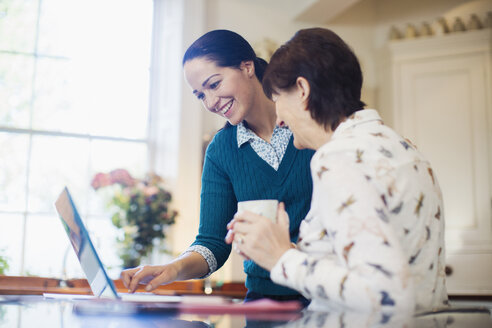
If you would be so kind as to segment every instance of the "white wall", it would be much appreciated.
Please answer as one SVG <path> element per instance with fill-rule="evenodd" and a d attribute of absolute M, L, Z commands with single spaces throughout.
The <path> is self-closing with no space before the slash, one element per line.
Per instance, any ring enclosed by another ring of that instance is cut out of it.
<path fill-rule="evenodd" d="M 179 142 L 178 171 L 176 185 L 174 191 L 174 200 L 173 204 L 179 212 L 179 216 L 169 235 L 173 253 L 177 255 L 186 249 L 194 239 L 198 231 L 199 215 L 201 169 L 201 142 L 203 118 L 203 110 L 200 103 L 191 94 L 190 89 L 180 74 L 181 78 L 175 82 L 181 84 L 181 120 L 179 130 Z M 193 41 L 205 32 L 205 2 L 201 0 L 183 0 L 183 35 L 182 54 Z M 181 61 L 176 65 L 181 65 Z"/>
<path fill-rule="evenodd" d="M 378 73 L 384 64 L 378 62 L 379 51 L 386 44 L 391 26 L 404 30 L 408 23 L 414 24 L 419 28 L 424 21 L 431 23 L 456 7 L 473 0 L 396 0 L 361 0 L 343 13 L 321 26 L 329 28 L 333 30 L 338 34 L 353 48 L 361 63 L 364 74 L 363 100 L 371 107 L 378 107 L 378 87 L 381 82 Z M 208 0 L 207 5 L 207 11 L 206 26 L 207 30 L 223 28 L 232 30 L 237 32 L 247 39 L 253 45 L 267 38 L 274 40 L 279 45 L 291 38 L 296 31 L 302 28 L 320 26 L 317 22 L 297 21 L 295 16 L 288 11 L 289 1 L 285 0 L 286 6 L 278 6 L 281 2 L 277 0 L 249 1 L 243 0 Z M 211 113 L 204 116 L 204 130 L 209 131 L 221 126 L 222 119 L 213 117 Z"/>
<path fill-rule="evenodd" d="M 419 30 L 424 22 L 431 24 L 435 23 L 438 18 L 446 15 L 451 12 L 457 7 L 464 4 L 474 2 L 473 0 L 415 0 L 409 1 L 397 0 L 362 0 L 346 12 L 325 25 L 338 33 L 346 42 L 352 46 L 360 61 L 364 72 L 363 100 L 370 106 L 381 109 L 381 113 L 387 124 L 393 125 L 392 117 L 389 112 L 384 110 L 388 108 L 380 103 L 385 91 L 385 71 L 387 67 L 383 54 L 389 38 L 389 33 L 392 25 L 404 33 L 408 24 L 414 24 Z"/>

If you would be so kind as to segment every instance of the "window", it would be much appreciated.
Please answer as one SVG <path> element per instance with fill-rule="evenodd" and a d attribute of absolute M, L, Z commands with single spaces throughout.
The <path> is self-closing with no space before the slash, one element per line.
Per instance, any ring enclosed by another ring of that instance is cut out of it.
<path fill-rule="evenodd" d="M 154 16 L 154 3 L 150 0 L 5 0 L 0 3 L 0 254 L 8 257 L 10 267 L 6 274 L 15 275 L 26 274 L 61 277 L 65 268 L 67 276 L 81 276 L 80 269 L 52 203 L 66 184 L 69 188 L 106 265 L 117 268 L 119 264 L 113 242 L 117 232 L 109 220 L 100 196 L 90 189 L 90 180 L 95 173 L 122 167 L 127 169 L 135 176 L 143 176 L 150 166 L 149 159 L 155 157 L 150 141 L 149 102 L 152 98 L 150 82 L 152 31 Z"/>

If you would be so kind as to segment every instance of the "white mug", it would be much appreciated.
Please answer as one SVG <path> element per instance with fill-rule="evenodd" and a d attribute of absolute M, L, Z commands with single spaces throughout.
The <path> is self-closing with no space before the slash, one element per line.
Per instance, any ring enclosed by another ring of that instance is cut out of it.
<path fill-rule="evenodd" d="M 275 223 L 277 220 L 277 214 L 278 200 L 270 199 L 263 199 L 261 200 L 256 200 L 244 201 L 238 202 L 238 212 L 249 211 L 261 215 L 270 219 Z"/>

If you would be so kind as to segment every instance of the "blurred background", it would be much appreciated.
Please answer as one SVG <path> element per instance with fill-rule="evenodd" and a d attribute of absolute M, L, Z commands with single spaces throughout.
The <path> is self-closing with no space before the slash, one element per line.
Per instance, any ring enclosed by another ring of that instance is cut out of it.
<path fill-rule="evenodd" d="M 111 221 L 113 208 L 108 208 L 108 192 L 95 191 L 90 182 L 96 174 L 122 168 L 140 180 L 151 171 L 163 178 L 165 187 L 172 195 L 171 207 L 178 212 L 176 223 L 166 229 L 166 240 L 157 242 L 155 249 L 147 258 L 145 263 L 163 263 L 186 249 L 193 240 L 198 230 L 200 181 L 203 152 L 214 133 L 224 124 L 223 119 L 204 110 L 184 82 L 181 61 L 185 49 L 198 37 L 209 30 L 223 28 L 238 32 L 253 45 L 259 56 L 268 60 L 273 51 L 301 28 L 320 26 L 333 29 L 354 49 L 362 65 L 364 76 L 363 101 L 380 111 L 386 123 L 416 143 L 432 163 L 443 189 L 447 230 L 448 279 L 451 293 L 492 295 L 492 58 L 492 1 L 440 0 L 194 0 L 1 0 L 0 5 L 0 265 L 6 261 L 3 274 L 69 278 L 84 277 L 52 204 L 64 186 L 68 186 L 103 260 L 113 278 L 118 278 L 122 263 L 115 240 L 122 232 Z M 225 266 L 210 278 L 216 281 L 243 281 L 242 259 L 234 254 Z"/>

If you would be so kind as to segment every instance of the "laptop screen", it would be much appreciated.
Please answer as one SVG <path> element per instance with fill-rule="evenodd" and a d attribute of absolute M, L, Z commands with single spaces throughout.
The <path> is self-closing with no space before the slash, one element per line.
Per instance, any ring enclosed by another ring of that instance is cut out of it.
<path fill-rule="evenodd" d="M 79 215 L 75 205 L 67 188 L 64 189 L 56 201 L 55 206 L 71 243 L 92 290 L 95 296 L 100 297 L 118 298 L 113 282 L 108 276 L 91 241 L 88 233 Z"/>

